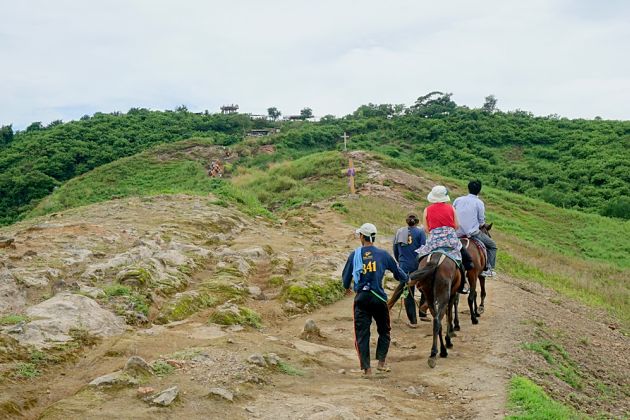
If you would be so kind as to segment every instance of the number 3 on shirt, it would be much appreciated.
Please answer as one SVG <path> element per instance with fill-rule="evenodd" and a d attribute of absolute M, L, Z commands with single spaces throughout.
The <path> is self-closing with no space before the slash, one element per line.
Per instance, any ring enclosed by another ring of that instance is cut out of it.
<path fill-rule="evenodd" d="M 376 272 L 376 261 L 370 261 L 372 262 L 368 262 L 368 264 L 363 264 L 363 274 L 365 274 L 368 272 Z"/>

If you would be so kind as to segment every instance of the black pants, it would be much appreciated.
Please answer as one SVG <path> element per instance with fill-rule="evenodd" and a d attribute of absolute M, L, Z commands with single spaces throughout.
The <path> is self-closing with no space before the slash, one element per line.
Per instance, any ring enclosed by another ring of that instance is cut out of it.
<path fill-rule="evenodd" d="M 376 353 L 376 359 L 380 361 L 385 361 L 388 351 L 390 343 L 390 324 L 389 311 L 386 303 L 369 291 L 361 291 L 355 296 L 354 309 L 355 346 L 359 355 L 361 370 L 370 368 L 370 328 L 373 318 L 377 325 L 378 339 Z"/>

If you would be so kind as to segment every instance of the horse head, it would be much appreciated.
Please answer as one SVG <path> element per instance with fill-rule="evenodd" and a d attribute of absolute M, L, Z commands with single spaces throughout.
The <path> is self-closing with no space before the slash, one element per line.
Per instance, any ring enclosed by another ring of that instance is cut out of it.
<path fill-rule="evenodd" d="M 491 224 L 484 224 L 479 228 L 481 232 L 482 232 L 491 237 L 490 230 L 492 229 L 493 223 L 489 223 Z"/>

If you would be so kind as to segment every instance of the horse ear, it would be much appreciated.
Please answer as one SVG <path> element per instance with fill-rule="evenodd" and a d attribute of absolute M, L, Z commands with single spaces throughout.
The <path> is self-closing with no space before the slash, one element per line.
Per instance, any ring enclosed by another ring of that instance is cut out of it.
<path fill-rule="evenodd" d="M 490 223 L 489 225 L 486 225 L 487 230 L 490 231 L 492 229 L 493 223 L 494 222 Z"/>

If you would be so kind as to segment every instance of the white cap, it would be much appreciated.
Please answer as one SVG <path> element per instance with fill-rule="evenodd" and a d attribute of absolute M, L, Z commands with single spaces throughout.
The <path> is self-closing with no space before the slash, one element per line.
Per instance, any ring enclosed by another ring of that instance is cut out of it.
<path fill-rule="evenodd" d="M 449 202 L 450 200 L 448 195 L 448 191 L 446 187 L 441 185 L 439 185 L 432 188 L 431 192 L 427 195 L 427 200 L 432 203 L 436 203 Z"/>
<path fill-rule="evenodd" d="M 358 234 L 360 234 L 369 238 L 371 238 L 377 234 L 377 229 L 375 225 L 370 223 L 364 223 L 362 226 L 355 231 Z"/>

